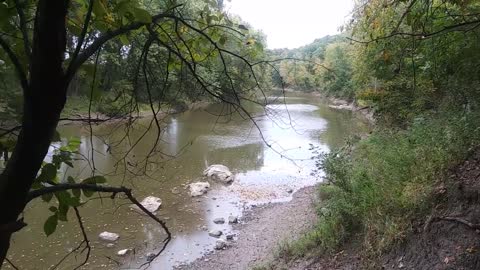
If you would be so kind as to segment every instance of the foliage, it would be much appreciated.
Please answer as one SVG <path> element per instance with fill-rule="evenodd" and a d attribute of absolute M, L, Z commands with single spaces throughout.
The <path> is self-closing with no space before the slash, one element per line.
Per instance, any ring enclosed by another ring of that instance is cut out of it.
<path fill-rule="evenodd" d="M 93 122 L 85 114 L 85 110 L 89 113 L 100 112 L 112 117 L 123 116 L 141 111 L 146 103 L 154 116 L 171 104 L 178 110 L 187 107 L 188 103 L 203 99 L 227 103 L 246 116 L 250 116 L 243 104 L 257 100 L 256 95 L 269 85 L 268 78 L 259 72 L 265 69 L 263 61 L 265 37 L 242 21 L 222 10 L 222 3 L 214 0 L 181 1 L 173 0 L 151 1 L 104 0 L 37 1 L 0 0 L 0 93 L 2 97 L 0 104 L 0 151 L 3 155 L 0 178 L 0 200 L 4 214 L 0 220 L 1 227 L 19 223 L 18 217 L 34 194 L 43 194 L 42 198 L 48 203 L 55 197 L 57 203 L 49 208 L 52 213 L 46 220 L 44 230 L 47 235 L 52 234 L 60 221 L 66 221 L 69 209 L 74 208 L 85 240 L 80 244 L 90 248 L 77 208 L 82 205 L 81 196 L 91 196 L 91 189 L 114 194 L 121 192 L 126 195 L 132 203 L 139 204 L 126 187 L 104 187 L 105 177 L 97 176 L 80 181 L 57 173 L 62 166 L 73 166 L 72 158 L 80 141 L 73 139 L 55 151 L 51 161 L 46 156 L 52 144 L 52 136 L 62 114 L 77 117 L 76 121 Z M 0 233 L 0 267 L 5 259 L 11 235 L 17 230 L 7 229 Z M 153 116 L 149 128 L 155 126 L 159 135 L 152 148 L 160 147 L 161 133 L 160 122 Z M 167 245 L 172 236 L 163 222 L 150 213 L 150 217 L 162 227 L 167 235 L 162 245 Z M 88 184 L 89 190 L 76 191 L 78 184 Z M 148 158 L 159 149 L 151 149 L 144 161 L 148 165 Z M 73 107 L 63 111 L 65 102 Z M 136 118 L 132 118 L 127 128 L 131 127 Z M 89 250 L 84 263 L 88 260 Z"/>
<path fill-rule="evenodd" d="M 314 247 L 323 250 L 332 250 L 356 233 L 362 235 L 364 250 L 371 255 L 377 255 L 402 239 L 411 227 L 410 222 L 413 217 L 428 209 L 433 187 L 436 182 L 440 181 L 450 167 L 465 158 L 469 151 L 480 143 L 478 122 L 480 118 L 479 113 L 449 113 L 449 114 L 419 116 L 413 125 L 406 130 L 378 129 L 369 138 L 359 141 L 352 141 L 342 148 L 318 158 L 322 161 L 322 167 L 326 173 L 327 182 L 319 187 L 321 202 L 318 208 L 319 220 L 315 228 L 301 239 L 283 249 L 283 256 L 302 256 L 309 253 Z"/>
<path fill-rule="evenodd" d="M 358 8 L 351 25 L 352 39 L 356 40 L 353 50 L 355 55 L 354 60 L 353 85 L 359 99 L 366 99 L 377 111 L 377 117 L 386 124 L 403 125 L 410 123 L 418 114 L 438 109 L 446 104 L 459 107 L 467 106 L 471 108 L 478 107 L 480 87 L 479 77 L 471 70 L 479 70 L 479 44 L 478 16 L 480 6 L 477 1 L 395 1 L 391 5 L 381 0 L 358 3 Z"/>

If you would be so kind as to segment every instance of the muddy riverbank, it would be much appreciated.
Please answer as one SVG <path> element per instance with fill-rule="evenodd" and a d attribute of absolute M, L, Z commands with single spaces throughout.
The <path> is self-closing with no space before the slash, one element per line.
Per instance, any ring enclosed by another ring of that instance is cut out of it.
<path fill-rule="evenodd" d="M 189 270 L 198 270 L 203 269 L 208 270 L 239 269 L 250 269 L 263 263 L 271 261 L 278 247 L 282 242 L 295 240 L 314 225 L 316 220 L 315 203 L 316 199 L 316 186 L 310 186 L 299 190 L 293 196 L 292 201 L 281 203 L 271 203 L 252 208 L 246 212 L 240 223 L 234 226 L 235 239 L 231 241 L 227 241 L 227 247 L 223 250 L 214 251 L 188 265 L 179 267 L 176 269 Z"/>

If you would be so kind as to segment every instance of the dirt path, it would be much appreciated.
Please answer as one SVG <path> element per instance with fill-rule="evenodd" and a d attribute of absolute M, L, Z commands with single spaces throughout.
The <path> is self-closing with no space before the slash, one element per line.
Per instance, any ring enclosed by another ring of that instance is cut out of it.
<path fill-rule="evenodd" d="M 213 252 L 189 265 L 178 269 L 195 269 L 222 270 L 226 269 L 237 270 L 250 269 L 255 266 L 266 260 L 271 259 L 278 245 L 283 241 L 295 239 L 310 228 L 315 224 L 316 217 L 314 201 L 316 197 L 315 194 L 316 187 L 307 187 L 296 192 L 293 196 L 293 200 L 287 203 L 271 204 L 255 208 L 246 213 L 240 224 L 235 227 L 238 232 L 236 241 L 231 241 L 228 249 Z"/>

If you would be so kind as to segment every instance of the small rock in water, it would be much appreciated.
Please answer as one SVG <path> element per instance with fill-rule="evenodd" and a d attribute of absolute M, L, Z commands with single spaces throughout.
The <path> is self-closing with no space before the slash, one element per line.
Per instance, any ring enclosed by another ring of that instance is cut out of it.
<path fill-rule="evenodd" d="M 287 188 L 287 193 L 291 193 L 289 194 L 293 193 L 293 189 L 289 188 L 288 190 Z"/>
<path fill-rule="evenodd" d="M 113 248 L 115 245 L 113 243 L 109 243 L 105 246 L 108 248 Z"/>
<path fill-rule="evenodd" d="M 108 232 L 107 233 L 106 231 L 99 234 L 99 238 L 104 241 L 110 242 L 114 242 L 118 240 L 120 236 L 119 235 L 119 234 Z"/>
<path fill-rule="evenodd" d="M 225 223 L 225 219 L 223 218 L 217 218 L 212 221 L 216 224 L 224 224 Z"/>
<path fill-rule="evenodd" d="M 148 253 L 146 256 L 147 261 L 149 262 L 153 261 L 156 257 L 156 254 L 154 253 Z"/>
<path fill-rule="evenodd" d="M 227 240 L 233 240 L 234 238 L 234 234 L 227 234 L 226 237 Z"/>
<path fill-rule="evenodd" d="M 180 194 L 180 190 L 178 190 L 178 187 L 175 187 L 171 190 L 172 194 L 178 195 L 176 194 Z"/>
<path fill-rule="evenodd" d="M 123 249 L 117 252 L 118 257 L 119 256 L 122 257 L 127 255 L 133 250 L 131 249 Z"/>
<path fill-rule="evenodd" d="M 210 188 L 210 184 L 207 182 L 197 182 L 189 185 L 190 191 L 190 195 L 193 197 L 204 195 L 208 190 Z"/>
<path fill-rule="evenodd" d="M 234 216 L 229 216 L 228 219 L 228 223 L 230 224 L 234 224 L 238 223 L 238 217 Z"/>
<path fill-rule="evenodd" d="M 223 234 L 222 231 L 218 230 L 211 230 L 210 232 L 209 230 L 209 234 L 208 232 L 209 236 L 210 236 L 218 238 L 219 237 Z"/>
<path fill-rule="evenodd" d="M 207 231 L 208 229 L 206 225 L 202 225 L 204 226 L 201 226 L 201 228 L 203 231 Z"/>
<path fill-rule="evenodd" d="M 227 244 L 224 240 L 220 239 L 218 240 L 217 240 L 214 248 L 217 250 L 225 249 L 227 245 Z"/>
<path fill-rule="evenodd" d="M 144 208 L 153 213 L 159 209 L 162 203 L 162 201 L 160 198 L 152 196 L 147 196 L 149 197 L 144 198 L 140 203 Z M 132 205 L 131 208 L 142 213 L 145 213 L 136 205 Z"/>
<path fill-rule="evenodd" d="M 210 179 L 214 181 L 225 183 L 229 183 L 233 181 L 234 177 L 229 168 L 223 165 L 215 164 L 217 165 L 211 165 L 202 173 Z"/>

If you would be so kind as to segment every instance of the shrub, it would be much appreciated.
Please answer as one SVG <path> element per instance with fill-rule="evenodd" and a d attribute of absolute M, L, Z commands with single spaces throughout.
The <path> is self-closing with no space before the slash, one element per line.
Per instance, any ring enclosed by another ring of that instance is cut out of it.
<path fill-rule="evenodd" d="M 406 130 L 377 130 L 368 138 L 355 143 L 351 143 L 322 157 L 321 168 L 325 171 L 327 182 L 319 186 L 321 201 L 318 207 L 319 220 L 314 230 L 305 235 L 302 239 L 291 245 L 290 255 L 302 256 L 307 250 L 319 247 L 323 250 L 331 250 L 346 240 L 355 232 L 363 235 L 365 250 L 372 255 L 377 255 L 404 237 L 410 227 L 410 222 L 415 215 L 427 209 L 435 183 L 444 176 L 448 168 L 464 159 L 469 151 L 480 142 L 479 114 L 470 113 L 451 113 L 443 115 L 419 117 L 415 119 L 414 124 Z"/>

